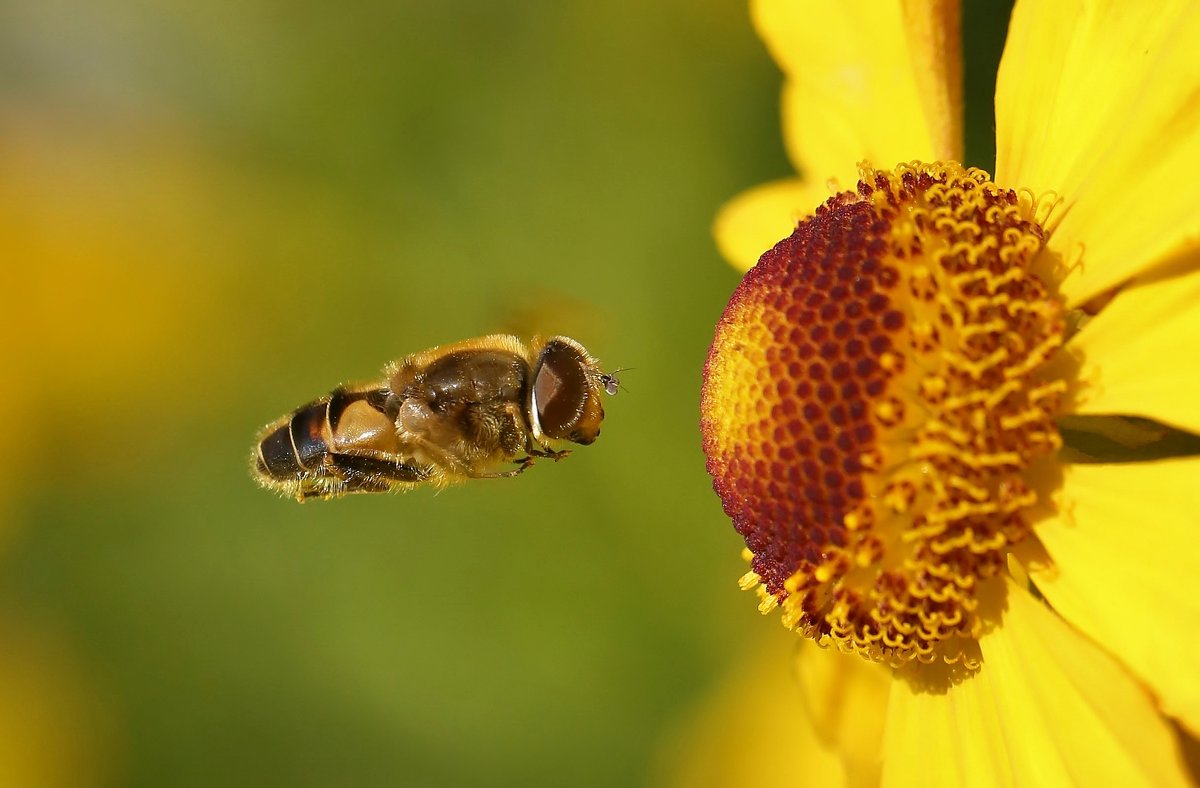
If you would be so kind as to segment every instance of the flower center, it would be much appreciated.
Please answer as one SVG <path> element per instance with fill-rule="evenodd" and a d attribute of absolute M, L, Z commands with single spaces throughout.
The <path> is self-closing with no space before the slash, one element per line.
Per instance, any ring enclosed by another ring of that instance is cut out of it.
<path fill-rule="evenodd" d="M 992 183 L 985 172 L 941 163 L 904 165 L 890 173 L 862 167 L 857 190 L 832 197 L 745 275 L 720 320 L 705 368 L 701 415 L 704 447 L 715 490 L 753 557 L 742 587 L 758 587 L 764 612 L 779 604 L 785 624 L 823 643 L 898 666 L 913 661 L 971 662 L 987 622 L 979 606 L 981 585 L 1004 570 L 1009 549 L 1030 534 L 1026 514 L 1039 498 L 1029 481 L 1031 464 L 1061 447 L 1055 420 L 1067 383 L 1048 374 L 1046 362 L 1061 348 L 1065 327 L 1063 303 L 1031 269 L 1045 238 L 1028 201 Z"/>

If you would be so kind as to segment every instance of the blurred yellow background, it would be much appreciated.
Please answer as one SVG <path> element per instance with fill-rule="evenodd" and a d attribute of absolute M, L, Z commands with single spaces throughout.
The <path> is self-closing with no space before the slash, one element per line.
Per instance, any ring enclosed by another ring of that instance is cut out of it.
<path fill-rule="evenodd" d="M 789 172 L 777 131 L 778 77 L 740 2 L 355 2 L 19 0 L 0 9 L 0 332 L 0 402 L 7 447 L 0 455 L 0 786 L 628 786 L 644 782 L 662 737 L 752 638 L 779 628 L 736 591 L 741 543 L 724 518 L 704 470 L 696 423 L 700 371 L 714 324 L 738 278 L 719 261 L 707 231 L 717 205 L 743 188 Z M 246 470 L 256 429 L 342 381 L 373 378 L 386 361 L 427 346 L 500 330 L 573 334 L 610 367 L 629 367 L 597 444 L 511 480 L 300 505 L 256 489 Z"/>

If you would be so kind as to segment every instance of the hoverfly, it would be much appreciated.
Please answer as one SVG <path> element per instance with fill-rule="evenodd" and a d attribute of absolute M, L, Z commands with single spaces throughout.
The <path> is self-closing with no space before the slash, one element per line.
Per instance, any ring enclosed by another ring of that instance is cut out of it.
<path fill-rule="evenodd" d="M 252 457 L 252 474 L 262 486 L 302 501 L 311 497 L 332 498 L 351 493 L 405 490 L 422 485 L 441 487 L 468 479 L 508 477 L 520 474 L 540 458 L 561 459 L 570 452 L 554 448 L 564 442 L 586 445 L 597 439 L 604 416 L 600 393 L 615 394 L 620 384 L 614 374 L 607 374 L 581 344 L 565 335 L 527 342 L 510 335 L 491 335 L 440 346 L 407 356 L 385 367 L 382 380 L 363 385 L 338 386 L 328 395 L 308 403 L 262 429 Z M 515 468 L 499 470 L 509 460 L 518 463 Z"/>

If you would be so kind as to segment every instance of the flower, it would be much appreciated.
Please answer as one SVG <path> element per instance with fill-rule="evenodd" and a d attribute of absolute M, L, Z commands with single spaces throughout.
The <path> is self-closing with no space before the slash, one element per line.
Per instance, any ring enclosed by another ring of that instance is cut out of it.
<path fill-rule="evenodd" d="M 1200 736 L 1200 553 L 1193 538 L 1200 521 L 1200 460 L 1192 434 L 1200 432 L 1200 308 L 1200 53 L 1200 8 L 1195 3 L 1017 2 L 998 76 L 996 177 L 962 166 L 959 12 L 950 0 L 861 5 L 759 0 L 752 5 L 756 25 L 786 75 L 782 112 L 789 155 L 805 177 L 761 186 L 730 202 L 715 224 L 719 248 L 746 273 L 719 322 L 705 371 L 701 427 L 713 485 L 748 549 L 751 567 L 741 586 L 757 590 L 763 612 L 780 607 L 784 624 L 827 648 L 805 650 L 800 671 L 810 699 L 863 675 L 860 657 L 890 677 L 850 714 L 883 722 L 874 746 L 885 782 L 949 784 L 1188 784 L 1179 738 Z M 809 703 L 821 742 L 860 753 L 862 738 L 817 703 Z M 850 781 L 873 782 L 876 776 L 857 757 L 846 762 Z M 1132 450 L 1163 435 L 1187 449 Z M 1108 442 L 1110 449 L 1090 452 L 1086 440 Z"/>

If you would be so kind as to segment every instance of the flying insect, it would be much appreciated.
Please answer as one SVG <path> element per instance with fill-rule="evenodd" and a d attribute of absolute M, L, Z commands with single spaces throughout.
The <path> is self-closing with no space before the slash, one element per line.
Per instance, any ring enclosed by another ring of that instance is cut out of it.
<path fill-rule="evenodd" d="M 616 394 L 619 384 L 579 342 L 563 335 L 526 342 L 513 335 L 490 335 L 436 347 L 407 356 L 384 367 L 382 380 L 366 384 L 340 386 L 262 429 L 251 459 L 251 473 L 261 486 L 301 501 L 315 497 L 327 499 L 354 493 L 399 491 L 427 485 L 439 488 L 470 479 L 512 477 L 531 467 L 539 457 L 560 460 L 571 452 L 557 447 L 570 443 L 588 445 L 598 437 L 604 416 L 600 393 Z"/>

